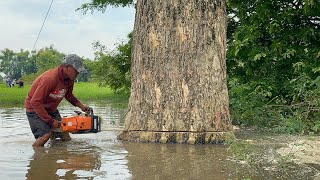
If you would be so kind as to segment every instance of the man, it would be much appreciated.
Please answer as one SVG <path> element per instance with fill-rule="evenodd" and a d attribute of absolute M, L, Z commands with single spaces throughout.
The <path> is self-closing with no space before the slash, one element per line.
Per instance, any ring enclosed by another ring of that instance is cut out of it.
<path fill-rule="evenodd" d="M 71 140 L 69 133 L 67 132 L 60 133 L 52 132 L 53 129 L 60 126 L 61 117 L 57 108 L 57 107 L 64 97 L 73 105 L 80 108 L 83 112 L 89 113 L 89 107 L 84 105 L 73 95 L 73 91 L 74 81 L 80 72 L 86 71 L 83 66 L 82 60 L 78 55 L 73 54 L 67 55 L 64 59 L 65 63 L 54 69 L 49 70 L 45 72 L 37 78 L 36 78 L 31 87 L 28 93 L 26 98 L 25 103 L 26 112 L 30 127 L 34 136 L 36 140 L 32 146 L 37 147 L 42 147 L 51 137 L 56 138 L 52 135 L 58 135 L 58 137 L 65 141 Z"/>

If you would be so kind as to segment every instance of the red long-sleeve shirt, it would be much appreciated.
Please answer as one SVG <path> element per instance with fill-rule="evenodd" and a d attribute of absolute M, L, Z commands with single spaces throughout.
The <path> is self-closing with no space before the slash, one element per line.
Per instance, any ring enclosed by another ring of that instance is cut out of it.
<path fill-rule="evenodd" d="M 73 91 L 74 81 L 69 80 L 65 81 L 63 75 L 63 68 L 64 67 L 60 66 L 56 68 L 49 70 L 45 72 L 37 78 L 35 80 L 32 85 L 30 90 L 27 95 L 25 102 L 25 107 L 27 112 L 34 112 L 44 121 L 48 123 L 52 118 L 48 113 L 52 113 L 57 111 L 57 107 L 64 97 L 73 105 L 76 106 L 80 101 L 73 95 Z"/>

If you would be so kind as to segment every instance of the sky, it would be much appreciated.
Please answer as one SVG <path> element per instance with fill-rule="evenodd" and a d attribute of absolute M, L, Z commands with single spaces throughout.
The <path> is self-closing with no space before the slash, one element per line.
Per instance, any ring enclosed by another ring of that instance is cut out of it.
<path fill-rule="evenodd" d="M 93 42 L 97 41 L 106 46 L 109 51 L 114 50 L 117 44 L 127 41 L 127 35 L 133 30 L 135 10 L 133 7 L 108 8 L 104 13 L 96 11 L 92 14 L 89 12 L 85 15 L 80 11 L 74 11 L 83 4 L 91 0 L 54 0 L 34 50 L 38 50 L 42 48 L 52 46 L 60 52 L 67 54 L 76 54 L 84 58 L 94 59 Z M 27 50 L 32 50 L 51 2 L 51 0 L 0 0 L 0 50 L 7 48 L 19 53 L 20 49 Z"/>

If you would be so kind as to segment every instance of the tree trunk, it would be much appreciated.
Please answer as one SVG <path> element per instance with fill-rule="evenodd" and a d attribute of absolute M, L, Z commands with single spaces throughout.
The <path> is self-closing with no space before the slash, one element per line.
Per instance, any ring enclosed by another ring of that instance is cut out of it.
<path fill-rule="evenodd" d="M 131 95 L 125 122 L 125 129 L 118 137 L 125 140 L 151 142 L 203 143 L 217 143 L 222 142 L 233 135 L 231 121 L 229 116 L 228 95 L 226 76 L 226 7 L 225 0 L 138 0 L 136 6 L 136 15 L 133 42 L 132 77 Z"/>

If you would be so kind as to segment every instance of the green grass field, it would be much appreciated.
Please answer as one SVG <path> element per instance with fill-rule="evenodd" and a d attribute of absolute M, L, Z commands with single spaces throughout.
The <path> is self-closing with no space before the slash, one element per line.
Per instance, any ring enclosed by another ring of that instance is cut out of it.
<path fill-rule="evenodd" d="M 86 105 L 86 101 L 96 101 L 100 103 L 109 104 L 114 107 L 124 108 L 128 107 L 127 106 L 129 94 L 114 93 L 110 88 L 106 87 L 100 87 L 95 83 L 88 82 L 84 83 L 75 83 L 73 94 Z M 18 85 L 11 88 L 6 87 L 6 85 L 0 82 L 0 107 L 23 107 L 26 96 L 31 86 L 32 85 L 26 85 L 22 88 L 18 88 Z"/>

